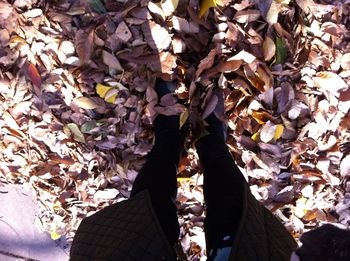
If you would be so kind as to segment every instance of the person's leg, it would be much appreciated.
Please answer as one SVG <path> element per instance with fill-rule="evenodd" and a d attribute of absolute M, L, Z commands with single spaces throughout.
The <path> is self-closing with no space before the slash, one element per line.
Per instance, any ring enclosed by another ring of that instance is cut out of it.
<path fill-rule="evenodd" d="M 177 183 L 176 174 L 183 143 L 183 139 L 179 129 L 179 116 L 168 116 L 158 115 L 154 123 L 155 131 L 155 145 L 149 154 L 145 163 L 134 182 L 130 197 L 132 197 L 141 191 L 148 189 L 150 194 L 153 207 L 159 221 L 165 233 L 170 244 L 174 245 L 179 235 L 179 227 L 175 202 L 177 191 Z"/>
<path fill-rule="evenodd" d="M 245 180 L 242 174 L 236 165 L 234 160 L 228 149 L 225 141 L 226 137 L 224 125 L 218 120 L 213 113 L 205 121 L 210 125 L 205 128 L 210 133 L 197 141 L 196 146 L 200 161 L 204 171 L 204 197 L 207 208 L 207 212 L 205 222 L 205 230 L 208 255 L 208 260 L 213 260 L 215 257 L 215 253 L 219 248 L 230 247 L 232 244 L 235 232 L 238 227 L 242 211 L 242 193 Z"/>

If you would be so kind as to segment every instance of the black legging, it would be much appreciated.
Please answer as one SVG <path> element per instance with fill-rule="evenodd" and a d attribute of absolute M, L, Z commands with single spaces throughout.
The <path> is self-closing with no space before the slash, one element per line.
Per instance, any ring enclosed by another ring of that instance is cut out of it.
<path fill-rule="evenodd" d="M 196 144 L 197 151 L 204 171 L 204 197 L 207 208 L 205 223 L 205 231 L 207 247 L 208 250 L 216 246 L 222 237 L 226 235 L 234 235 L 240 219 L 242 204 L 242 188 L 245 181 L 243 176 L 237 167 L 225 143 L 225 139 L 220 126 L 214 122 L 213 127 L 209 126 L 209 134 L 200 139 Z M 179 226 L 175 201 L 177 190 L 177 185 L 176 174 L 183 142 L 183 138 L 179 130 L 178 116 L 158 116 L 155 122 L 155 144 L 152 150 L 149 154 L 146 162 L 140 171 L 134 183 L 133 188 L 131 193 L 131 197 L 145 189 L 149 190 L 154 210 L 167 237 L 171 245 L 174 245 L 179 236 Z"/>

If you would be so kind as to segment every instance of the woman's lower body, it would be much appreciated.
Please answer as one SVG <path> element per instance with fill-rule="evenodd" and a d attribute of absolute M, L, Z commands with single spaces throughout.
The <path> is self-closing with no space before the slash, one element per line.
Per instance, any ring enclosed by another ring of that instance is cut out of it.
<path fill-rule="evenodd" d="M 245 180 L 235 163 L 231 155 L 225 142 L 224 126 L 212 113 L 206 120 L 209 125 L 207 128 L 209 134 L 203 137 L 196 142 L 196 147 L 204 173 L 204 198 L 207 209 L 205 223 L 205 230 L 208 255 L 208 260 L 214 260 L 217 250 L 232 245 L 234 236 L 239 224 L 242 208 L 242 191 Z M 154 210 L 166 236 L 170 244 L 174 245 L 179 236 L 179 226 L 175 202 L 177 191 L 177 182 L 176 175 L 180 157 L 183 146 L 183 138 L 179 128 L 179 116 L 167 116 L 159 115 L 155 121 L 155 144 L 152 150 L 149 154 L 146 162 L 140 171 L 134 183 L 131 194 L 132 197 L 142 190 L 147 189 L 149 191 Z"/>

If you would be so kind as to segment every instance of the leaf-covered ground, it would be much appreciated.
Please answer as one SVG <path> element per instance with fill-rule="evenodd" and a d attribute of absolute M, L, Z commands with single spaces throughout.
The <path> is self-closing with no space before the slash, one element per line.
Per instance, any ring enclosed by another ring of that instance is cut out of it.
<path fill-rule="evenodd" d="M 350 0 L 325 1 L 299 0 L 230 1 L 166 0 L 161 2 L 113 0 L 17 0 L 0 2 L 0 92 L 1 182 L 22 183 L 34 187 L 41 207 L 40 227 L 56 239 L 63 235 L 71 240 L 82 218 L 108 205 L 125 199 L 129 196 L 132 183 L 152 146 L 153 137 L 152 122 L 158 113 L 169 115 L 181 113 L 181 125 L 188 121 L 194 129 L 186 145 L 188 153 L 181 161 L 179 169 L 179 188 L 178 203 L 181 227 L 181 242 L 190 260 L 205 260 L 205 245 L 203 231 L 204 216 L 201 171 L 196 153 L 191 142 L 202 133 L 203 119 L 213 111 L 218 101 L 212 90 L 222 88 L 225 94 L 225 115 L 229 128 L 228 145 L 250 184 L 253 194 L 280 219 L 296 239 L 304 232 L 328 222 L 336 223 L 348 228 L 350 224 L 350 118 L 348 114 L 350 106 L 350 19 Z M 155 76 L 168 80 L 177 79 L 177 95 L 184 105 L 178 105 L 170 95 L 159 103 L 154 88 Z"/>

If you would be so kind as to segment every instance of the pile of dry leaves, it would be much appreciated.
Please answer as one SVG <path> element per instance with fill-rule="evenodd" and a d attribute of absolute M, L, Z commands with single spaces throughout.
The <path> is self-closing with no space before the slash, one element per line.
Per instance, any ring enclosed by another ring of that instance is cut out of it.
<path fill-rule="evenodd" d="M 249 181 L 253 194 L 282 221 L 297 240 L 303 232 L 329 222 L 350 226 L 350 115 L 350 37 L 349 0 L 262 0 L 223 1 L 209 0 L 165 0 L 160 2 L 145 0 L 9 0 L 0 3 L 0 129 L 1 145 L 0 178 L 2 182 L 24 183 L 35 188 L 42 212 L 38 225 L 56 239 L 63 235 L 71 240 L 82 218 L 112 203 L 123 200 L 129 196 L 132 183 L 152 146 L 153 134 L 151 124 L 157 114 L 181 114 L 181 125 L 188 121 L 200 131 L 202 120 L 213 111 L 218 101 L 213 89 L 223 88 L 229 129 L 228 145 Z M 205 245 L 203 232 L 203 212 L 202 177 L 195 150 L 188 146 L 188 155 L 181 160 L 178 179 L 180 185 L 178 199 L 181 228 L 181 242 L 190 260 L 199 260 L 205 258 Z M 154 88 L 155 77 L 178 80 L 177 96 L 188 106 L 176 105 L 172 98 L 159 105 Z"/>

